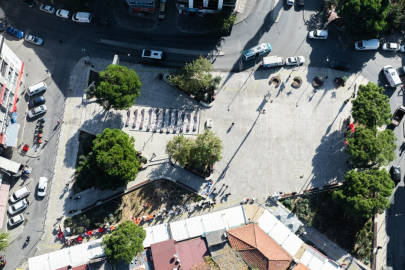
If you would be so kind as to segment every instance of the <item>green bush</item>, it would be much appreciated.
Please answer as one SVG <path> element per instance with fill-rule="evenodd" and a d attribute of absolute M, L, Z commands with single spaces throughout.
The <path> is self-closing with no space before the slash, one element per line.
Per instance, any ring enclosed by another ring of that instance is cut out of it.
<path fill-rule="evenodd" d="M 236 20 L 236 16 L 235 14 L 231 14 L 222 10 L 220 11 L 212 14 L 210 18 L 211 29 L 219 33 L 224 32 L 229 33 L 232 27 Z"/>
<path fill-rule="evenodd" d="M 64 227 L 70 227 L 72 224 L 72 218 L 71 217 L 67 217 L 64 221 Z"/>
<path fill-rule="evenodd" d="M 83 227 L 77 227 L 75 232 L 79 234 L 83 233 L 85 228 Z"/>

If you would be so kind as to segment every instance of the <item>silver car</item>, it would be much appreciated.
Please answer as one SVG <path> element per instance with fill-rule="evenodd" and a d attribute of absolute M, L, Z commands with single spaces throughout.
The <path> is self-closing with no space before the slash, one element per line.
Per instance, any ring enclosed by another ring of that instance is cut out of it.
<path fill-rule="evenodd" d="M 384 43 L 382 47 L 383 50 L 390 51 L 396 51 L 400 50 L 400 45 L 396 43 Z"/>
<path fill-rule="evenodd" d="M 36 45 L 41 46 L 43 44 L 43 40 L 40 38 L 36 36 L 30 35 L 26 35 L 24 39 L 28 42 Z"/>
<path fill-rule="evenodd" d="M 40 106 L 39 106 L 29 111 L 28 114 L 29 117 L 32 118 L 36 116 L 41 114 L 46 113 L 47 109 L 46 105 L 42 105 Z"/>
<path fill-rule="evenodd" d="M 294 57 L 290 57 L 286 59 L 286 65 L 301 65 L 305 63 L 305 58 L 302 56 L 298 56 Z"/>
<path fill-rule="evenodd" d="M 48 5 L 45 5 L 43 4 L 38 8 L 42 11 L 46 12 L 50 14 L 54 14 L 56 10 L 55 9 L 55 8 Z"/>

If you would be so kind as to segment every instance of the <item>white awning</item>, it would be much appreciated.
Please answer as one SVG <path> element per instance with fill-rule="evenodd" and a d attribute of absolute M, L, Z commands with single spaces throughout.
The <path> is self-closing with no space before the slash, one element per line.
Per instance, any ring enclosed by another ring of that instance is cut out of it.
<path fill-rule="evenodd" d="M 53 252 L 30 258 L 29 259 L 29 270 L 53 270 L 68 266 L 69 265 L 75 266 L 79 266 L 85 264 L 94 259 L 104 256 L 104 252 L 101 246 L 102 238 L 97 240 L 66 248 Z"/>
<path fill-rule="evenodd" d="M 5 170 L 13 173 L 17 173 L 19 170 L 21 164 L 5 158 L 1 157 L 0 158 L 0 168 L 6 169 Z"/>
<path fill-rule="evenodd" d="M 146 237 L 143 242 L 143 246 L 146 247 L 150 247 L 150 245 L 155 243 L 164 241 L 170 239 L 170 234 L 168 226 L 168 224 L 161 224 L 159 225 L 152 226 L 150 227 L 144 228 L 146 232 Z"/>

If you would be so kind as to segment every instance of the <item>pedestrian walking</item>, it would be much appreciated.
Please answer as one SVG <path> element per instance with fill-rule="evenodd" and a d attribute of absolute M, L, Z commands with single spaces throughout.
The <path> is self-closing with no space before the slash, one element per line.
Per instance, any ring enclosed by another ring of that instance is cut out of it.
<path fill-rule="evenodd" d="M 46 144 L 48 141 L 48 140 L 44 140 Z"/>
<path fill-rule="evenodd" d="M 60 121 L 58 119 L 57 124 L 60 124 Z"/>
<path fill-rule="evenodd" d="M 69 183 L 66 183 L 65 187 L 69 187 Z"/>
<path fill-rule="evenodd" d="M 224 184 L 221 186 L 224 187 L 226 185 Z"/>
<path fill-rule="evenodd" d="M 231 195 L 231 194 L 232 193 L 228 193 L 223 196 L 227 197 Z"/>
<path fill-rule="evenodd" d="M 216 190 L 216 187 L 214 187 L 212 191 L 212 192 Z"/>
<path fill-rule="evenodd" d="M 59 43 L 62 44 L 63 42 L 63 40 L 59 39 Z"/>

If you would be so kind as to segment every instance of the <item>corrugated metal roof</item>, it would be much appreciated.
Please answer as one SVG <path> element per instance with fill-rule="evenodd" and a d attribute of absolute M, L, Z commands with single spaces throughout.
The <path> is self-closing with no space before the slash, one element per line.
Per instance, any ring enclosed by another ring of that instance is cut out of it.
<path fill-rule="evenodd" d="M 205 236 L 208 246 L 211 246 L 223 243 L 229 240 L 224 235 L 226 231 L 225 229 L 220 229 L 222 230 L 219 230 L 205 234 Z"/>
<path fill-rule="evenodd" d="M 151 245 L 151 249 L 152 253 L 154 268 L 157 270 L 171 270 L 179 266 L 179 264 L 174 256 L 178 253 L 177 252 L 175 248 L 175 242 L 173 239 L 169 239 L 169 240 L 157 243 Z"/>
<path fill-rule="evenodd" d="M 20 126 L 21 125 L 17 123 L 13 123 L 9 125 L 6 132 L 6 140 L 5 145 L 8 147 L 15 147 L 17 143 L 18 138 L 18 134 Z"/>
<path fill-rule="evenodd" d="M 11 185 L 5 184 L 1 184 L 0 189 L 0 228 L 2 228 L 4 218 L 6 214 L 7 209 L 8 197 L 10 186 Z"/>
<path fill-rule="evenodd" d="M 151 245 L 152 244 L 164 241 L 170 239 L 170 234 L 168 226 L 168 224 L 161 224 L 159 225 L 152 226 L 150 227 L 144 228 L 146 232 L 146 237 L 143 242 L 143 246 L 146 247 L 150 247 Z"/>

